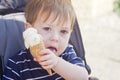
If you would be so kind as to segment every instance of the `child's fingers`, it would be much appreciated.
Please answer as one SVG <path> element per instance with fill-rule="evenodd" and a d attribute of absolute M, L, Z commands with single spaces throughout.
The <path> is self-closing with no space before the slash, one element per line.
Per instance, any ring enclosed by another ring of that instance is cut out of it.
<path fill-rule="evenodd" d="M 38 62 L 43 66 L 47 66 L 52 64 L 52 60 L 47 60 L 49 61 Z"/>
<path fill-rule="evenodd" d="M 52 60 L 47 60 L 49 61 L 40 62 L 39 64 L 45 69 L 51 69 L 53 67 Z"/>
<path fill-rule="evenodd" d="M 42 50 L 38 53 L 42 56 L 43 55 L 47 55 L 51 53 L 52 52 L 48 49 L 44 49 Z"/>
<path fill-rule="evenodd" d="M 41 67 L 45 69 L 50 69 L 54 66 L 52 64 L 50 65 L 45 65 Z"/>
<path fill-rule="evenodd" d="M 33 59 L 36 61 L 45 69 L 54 67 L 57 63 L 58 61 L 58 59 L 56 58 L 58 58 L 53 52 L 48 49 L 43 49 L 45 50 L 41 50 L 39 53 L 41 56 L 37 58 Z"/>
<path fill-rule="evenodd" d="M 39 61 L 41 62 L 46 61 L 50 59 L 50 55 L 47 55 L 39 57 Z"/>
<path fill-rule="evenodd" d="M 53 65 L 48 65 L 50 66 L 42 66 L 42 68 L 47 69 L 51 69 Z"/>
<path fill-rule="evenodd" d="M 48 60 L 49 58 L 48 54 L 49 56 L 49 50 L 45 49 L 41 50 L 38 54 L 40 54 L 40 56 L 34 58 L 34 60 L 39 62 L 40 61 Z"/>
<path fill-rule="evenodd" d="M 36 57 L 35 59 L 34 57 L 34 61 L 37 61 Z"/>

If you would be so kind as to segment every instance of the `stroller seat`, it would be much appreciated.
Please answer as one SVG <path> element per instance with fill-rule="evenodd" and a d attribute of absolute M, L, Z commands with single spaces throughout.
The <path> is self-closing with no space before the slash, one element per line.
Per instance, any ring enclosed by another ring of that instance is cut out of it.
<path fill-rule="evenodd" d="M 23 42 L 22 33 L 24 30 L 24 21 L 25 23 L 24 13 L 14 13 L 16 14 L 11 14 L 3 16 L 0 16 L 0 55 L 2 59 L 2 61 L 5 65 L 9 56 L 10 57 L 16 53 L 17 53 L 18 50 L 24 48 L 25 48 Z"/>

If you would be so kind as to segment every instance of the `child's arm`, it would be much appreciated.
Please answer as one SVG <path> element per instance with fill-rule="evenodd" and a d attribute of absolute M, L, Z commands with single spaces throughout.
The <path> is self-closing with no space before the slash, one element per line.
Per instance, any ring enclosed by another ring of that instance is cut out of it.
<path fill-rule="evenodd" d="M 40 54 L 42 55 L 44 55 L 37 59 L 37 60 L 44 69 L 48 69 L 51 68 L 57 73 L 67 80 L 88 80 L 88 76 L 87 72 L 85 68 L 77 65 L 72 64 L 59 57 L 58 57 L 52 52 L 48 49 L 45 49 L 41 51 Z"/>
<path fill-rule="evenodd" d="M 87 72 L 84 67 L 81 67 L 70 63 L 60 58 L 59 57 L 59 61 L 56 66 L 52 68 L 53 70 L 63 77 L 67 80 L 88 80 L 88 76 Z"/>

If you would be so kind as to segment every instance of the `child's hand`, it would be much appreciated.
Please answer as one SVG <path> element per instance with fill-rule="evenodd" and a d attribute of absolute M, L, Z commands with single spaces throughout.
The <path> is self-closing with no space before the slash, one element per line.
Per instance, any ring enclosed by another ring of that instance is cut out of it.
<path fill-rule="evenodd" d="M 53 53 L 53 52 L 48 49 L 43 49 L 45 50 L 41 50 L 39 53 L 41 56 L 37 58 L 33 59 L 38 62 L 39 62 L 40 65 L 45 69 L 50 69 L 56 66 L 58 62 L 58 58 L 60 58 Z"/>

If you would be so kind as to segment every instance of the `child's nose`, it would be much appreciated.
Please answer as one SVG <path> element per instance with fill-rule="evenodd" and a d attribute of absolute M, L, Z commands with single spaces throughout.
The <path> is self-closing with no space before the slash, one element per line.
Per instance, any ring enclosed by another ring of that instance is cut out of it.
<path fill-rule="evenodd" d="M 58 42 L 59 38 L 59 35 L 56 33 L 55 33 L 51 35 L 51 41 Z"/>

